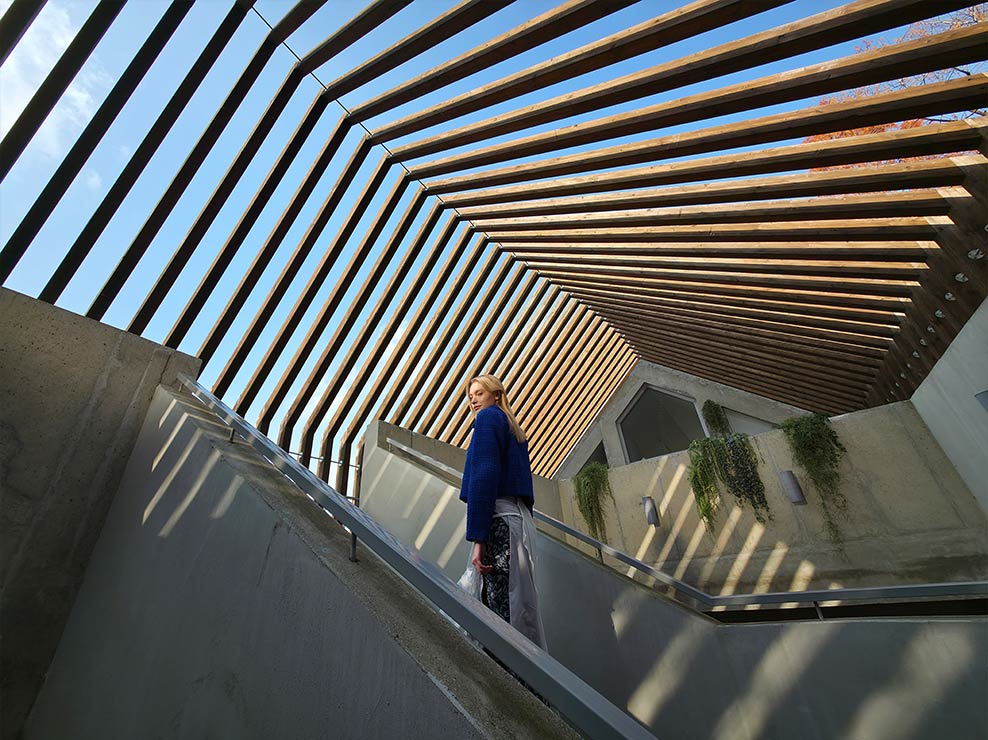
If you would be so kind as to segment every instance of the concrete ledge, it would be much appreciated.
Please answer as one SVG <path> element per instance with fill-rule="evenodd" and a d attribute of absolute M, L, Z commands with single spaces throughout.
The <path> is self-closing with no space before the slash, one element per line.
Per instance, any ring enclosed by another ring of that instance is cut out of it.
<path fill-rule="evenodd" d="M 465 738 L 538 738 L 577 737 L 564 723 L 443 620 L 410 587 L 365 548 L 358 564 L 348 561 L 349 535 L 250 448 L 228 441 L 229 432 L 189 398 L 161 389 L 157 394 L 104 529 L 47 680 L 27 726 L 26 738 L 236 737 Z"/>

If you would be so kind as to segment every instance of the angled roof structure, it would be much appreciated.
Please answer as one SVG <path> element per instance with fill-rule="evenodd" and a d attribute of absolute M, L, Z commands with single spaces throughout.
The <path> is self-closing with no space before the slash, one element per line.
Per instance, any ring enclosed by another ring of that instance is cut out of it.
<path fill-rule="evenodd" d="M 98 281 L 87 277 L 85 315 L 105 321 L 112 306 L 130 313 L 126 328 L 201 357 L 214 392 L 323 475 L 345 492 L 363 428 L 376 417 L 455 444 L 465 444 L 471 420 L 462 399 L 464 379 L 483 371 L 502 376 L 531 439 L 534 472 L 550 476 L 639 357 L 810 410 L 837 414 L 909 397 L 986 294 L 986 129 L 983 119 L 951 116 L 986 106 L 988 75 L 977 73 L 820 105 L 823 96 L 986 60 L 986 23 L 854 53 L 847 43 L 970 5 L 952 0 L 861 0 L 779 23 L 780 0 L 700 0 L 663 12 L 668 4 L 569 0 L 535 15 L 535 3 L 467 0 L 442 11 L 436 3 L 376 0 L 346 19 L 325 2 L 300 1 L 272 25 L 202 126 L 151 191 L 136 187 L 169 136 L 215 69 L 229 70 L 230 39 L 262 17 L 248 0 L 235 0 L 140 131 L 140 140 L 108 189 L 72 227 L 72 242 L 54 245 L 44 236 L 71 185 L 143 84 L 156 60 L 176 45 L 193 4 L 173 1 L 163 11 L 104 100 L 23 215 L 3 233 L 0 280 L 18 290 L 18 264 L 41 251 L 51 267 L 34 296 L 60 305 L 88 259 L 105 265 Z M 2 140 L 0 174 L 6 178 L 121 10 L 116 2 L 99 2 Z M 5 59 L 38 16 L 41 4 L 15 0 L 2 19 L 0 58 Z M 331 62 L 385 29 L 393 40 L 330 78 Z M 137 221 L 128 239 L 106 246 L 107 226 L 124 212 Z M 160 236 L 169 218 L 185 223 L 185 234 L 162 250 Z M 212 192 L 195 196 L 194 180 L 214 171 Z M 337 27 L 317 43 L 305 42 L 331 18 Z M 922 117 L 944 120 L 912 128 L 885 126 Z M 240 109 L 258 93 L 264 99 L 257 115 Z M 139 267 L 157 252 L 157 277 Z M 235 115 L 249 116 L 248 128 L 231 129 Z M 444 52 L 454 37 L 464 52 Z"/>

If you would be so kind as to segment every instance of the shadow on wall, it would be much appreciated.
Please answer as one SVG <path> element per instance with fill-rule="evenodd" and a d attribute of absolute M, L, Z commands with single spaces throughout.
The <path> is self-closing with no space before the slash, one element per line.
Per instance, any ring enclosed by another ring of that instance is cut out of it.
<path fill-rule="evenodd" d="M 766 624 L 719 624 L 661 596 L 555 540 L 543 538 L 539 544 L 540 591 L 550 653 L 618 706 L 624 707 L 661 737 L 726 740 L 861 739 L 978 738 L 988 712 L 978 695 L 988 678 L 988 669 L 976 658 L 988 648 L 983 620 L 932 620 L 912 619 Z M 422 541 L 421 552 L 430 560 L 447 545 L 448 532 L 462 537 L 462 506 L 448 505 L 423 541 L 423 528 L 439 509 L 448 486 L 420 468 L 380 447 L 389 436 L 455 469 L 461 451 L 383 424 L 368 432 L 365 460 L 364 508 L 404 542 Z M 774 547 L 769 558 L 732 557 L 732 574 L 738 583 L 759 579 L 774 586 L 782 582 L 789 551 Z M 740 512 L 724 516 L 718 536 L 722 550 L 738 539 L 755 553 L 772 533 Z M 686 541 L 679 559 L 707 535 L 689 507 L 680 507 L 677 535 Z M 685 479 L 685 467 L 668 456 L 651 461 L 653 485 Z M 455 554 L 445 571 L 454 579 L 462 570 L 462 560 Z M 642 543 L 655 548 L 661 529 L 650 529 Z M 678 489 L 674 486 L 663 506 L 666 515 Z M 640 496 L 635 514 L 641 517 Z"/>
<path fill-rule="evenodd" d="M 817 489 L 794 461 L 782 430 L 751 437 L 773 519 L 763 524 L 725 493 L 712 531 L 708 533 L 698 515 L 688 479 L 689 453 L 679 452 L 611 469 L 609 477 L 617 506 L 608 501 L 604 508 L 610 544 L 708 592 L 717 594 L 985 579 L 988 574 L 988 522 L 973 496 L 908 401 L 837 417 L 831 422 L 848 451 L 841 465 L 841 489 L 849 503 L 846 517 L 837 517 L 842 543 L 836 544 L 829 538 Z M 564 521 L 576 528 L 587 528 L 574 504 L 573 481 L 559 482 Z M 804 507 L 791 504 L 781 484 L 780 471 L 794 470 L 808 502 Z M 659 527 L 646 525 L 641 497 L 652 496 L 660 513 Z"/>
<path fill-rule="evenodd" d="M 579 572 L 580 577 L 543 582 L 550 649 L 554 656 L 662 736 L 723 739 L 856 738 L 874 740 L 913 738 L 978 738 L 988 715 L 977 695 L 988 676 L 988 669 L 977 659 L 986 650 L 983 623 L 910 620 L 816 622 L 737 625 L 717 625 L 611 575 L 604 568 L 563 547 L 543 547 L 541 554 L 552 573 Z"/>

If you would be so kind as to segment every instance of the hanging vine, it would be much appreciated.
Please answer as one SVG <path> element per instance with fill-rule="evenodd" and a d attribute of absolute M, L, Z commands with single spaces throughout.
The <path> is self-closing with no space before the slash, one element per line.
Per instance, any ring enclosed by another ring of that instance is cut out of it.
<path fill-rule="evenodd" d="M 820 493 L 826 524 L 831 540 L 838 545 L 842 545 L 843 539 L 835 517 L 846 517 L 848 501 L 840 489 L 840 463 L 846 450 L 824 414 L 817 413 L 791 418 L 783 422 L 782 426 L 795 461 L 807 474 Z"/>
<path fill-rule="evenodd" d="M 717 482 L 720 476 L 716 466 L 720 455 L 715 448 L 723 443 L 719 438 L 705 438 L 692 441 L 688 449 L 690 460 L 688 477 L 696 502 L 698 513 L 708 532 L 712 532 L 720 500 Z"/>
<path fill-rule="evenodd" d="M 756 520 L 763 524 L 772 517 L 765 495 L 765 488 L 758 472 L 758 461 L 755 451 L 747 434 L 736 433 L 724 438 L 724 458 L 721 464 L 724 482 L 727 489 L 733 495 L 740 505 L 748 504 L 752 509 Z"/>
<path fill-rule="evenodd" d="M 613 493 L 609 483 L 607 466 L 598 462 L 591 462 L 584 466 L 574 478 L 574 482 L 577 506 L 588 527 L 591 536 L 606 543 L 607 539 L 603 509 L 603 501 L 605 497 L 609 497 L 614 501 Z"/>
<path fill-rule="evenodd" d="M 722 437 L 728 437 L 731 433 L 731 428 L 724 409 L 721 405 L 714 401 L 709 399 L 702 405 L 702 414 L 708 428 L 712 434 Z"/>
<path fill-rule="evenodd" d="M 713 437 L 692 441 L 689 447 L 690 464 L 688 476 L 699 514 L 709 532 L 713 532 L 713 526 L 720 503 L 718 482 L 723 484 L 726 490 L 733 495 L 740 505 L 748 504 L 752 509 L 757 521 L 764 523 L 772 518 L 766 498 L 764 485 L 758 472 L 758 459 L 748 436 L 740 432 L 724 437 Z"/>

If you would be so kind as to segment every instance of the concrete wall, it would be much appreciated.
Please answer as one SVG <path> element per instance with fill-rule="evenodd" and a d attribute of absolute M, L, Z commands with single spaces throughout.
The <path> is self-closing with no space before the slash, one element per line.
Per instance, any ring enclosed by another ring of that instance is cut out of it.
<path fill-rule="evenodd" d="M 911 398 L 913 404 L 986 513 L 988 512 L 988 411 L 974 396 L 988 390 L 988 301 L 984 301 L 969 320 Z"/>
<path fill-rule="evenodd" d="M 625 708 L 654 731 L 657 737 L 712 740 L 921 740 L 974 740 L 981 737 L 988 718 L 982 694 L 988 675 L 983 657 L 988 649 L 988 634 L 984 619 L 948 620 L 893 619 L 773 624 L 720 625 L 673 602 L 556 540 L 541 536 L 538 547 L 538 575 L 549 653 L 615 703 Z M 406 542 L 422 541 L 421 553 L 432 562 L 458 527 L 459 510 L 441 504 L 447 488 L 429 474 L 382 449 L 372 450 L 373 440 L 383 435 L 367 434 L 362 495 L 365 502 L 388 501 L 374 516 Z M 408 440 L 425 453 L 430 442 L 413 434 Z"/>
<path fill-rule="evenodd" d="M 402 542 L 418 550 L 453 580 L 457 580 L 464 570 L 469 557 L 470 545 L 465 539 L 466 505 L 458 499 L 460 490 L 435 477 L 423 475 L 418 467 L 387 451 L 389 439 L 416 450 L 456 470 L 462 470 L 466 454 L 462 449 L 406 430 L 385 422 L 373 422 L 366 431 L 361 480 L 360 507 L 377 520 L 391 523 L 392 533 Z M 556 481 L 535 476 L 533 482 L 537 509 L 556 518 L 563 517 Z M 428 507 L 419 505 L 422 500 L 432 502 Z"/>
<path fill-rule="evenodd" d="M 563 479 L 570 478 L 579 471 L 598 445 L 603 442 L 610 467 L 624 466 L 627 460 L 617 423 L 645 383 L 665 393 L 677 395 L 693 402 L 698 417 L 705 430 L 701 412 L 704 401 L 713 400 L 725 407 L 756 419 L 777 424 L 790 417 L 807 413 L 802 409 L 666 367 L 640 360 L 620 387 L 615 391 L 598 416 L 564 460 L 554 477 Z"/>
<path fill-rule="evenodd" d="M 609 476 L 616 503 L 605 506 L 607 532 L 610 544 L 710 593 L 743 593 L 818 588 L 988 579 L 988 519 L 909 401 L 833 418 L 832 425 L 848 451 L 841 465 L 841 488 L 849 503 L 847 517 L 838 519 L 845 546 L 837 547 L 829 540 L 817 490 L 793 460 L 783 432 L 777 430 L 752 437 L 773 520 L 759 524 L 748 507 L 742 508 L 726 493 L 712 533 L 708 533 L 699 518 L 687 475 L 688 453 L 680 452 L 612 469 Z M 777 477 L 782 469 L 795 471 L 808 503 L 802 507 L 790 504 Z M 578 528 L 586 529 L 575 505 L 572 481 L 560 481 L 563 520 Z M 652 495 L 660 513 L 659 527 L 647 526 L 640 498 Z"/>
<path fill-rule="evenodd" d="M 166 738 L 440 738 L 573 738 L 571 730 L 424 603 L 402 580 L 364 547 L 358 564 L 348 561 L 349 539 L 344 530 L 251 449 L 228 440 L 227 430 L 190 400 L 163 390 L 158 391 L 131 457 L 48 676 L 26 727 L 26 740 Z"/>
<path fill-rule="evenodd" d="M 178 371 L 197 376 L 200 361 L 124 332 L 5 289 L 0 289 L 0 556 L 0 575 L 3 584 L 0 629 L 2 635 L 0 700 L 2 737 L 16 737 L 54 652 L 87 563 L 157 384 L 174 384 Z"/>

